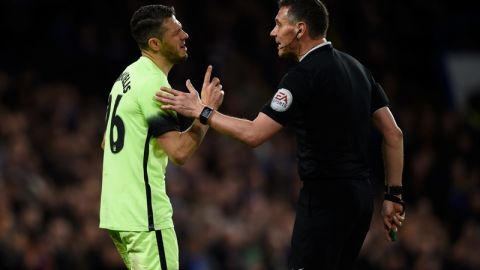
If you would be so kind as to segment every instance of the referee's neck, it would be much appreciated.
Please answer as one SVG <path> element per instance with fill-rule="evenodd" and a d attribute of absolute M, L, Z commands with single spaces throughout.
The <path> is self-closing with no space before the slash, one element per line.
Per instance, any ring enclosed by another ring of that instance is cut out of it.
<path fill-rule="evenodd" d="M 321 45 L 327 43 L 327 41 L 325 37 L 320 37 L 322 38 L 314 39 L 307 38 L 302 42 L 301 40 L 300 48 L 300 52 L 297 56 L 297 61 L 299 62 L 310 52 Z"/>

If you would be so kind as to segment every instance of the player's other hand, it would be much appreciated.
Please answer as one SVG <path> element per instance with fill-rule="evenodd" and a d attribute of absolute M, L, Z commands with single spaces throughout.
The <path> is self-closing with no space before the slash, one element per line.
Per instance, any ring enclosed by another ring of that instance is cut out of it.
<path fill-rule="evenodd" d="M 215 77 L 210 81 L 212 71 L 212 67 L 213 66 L 209 65 L 206 70 L 202 87 L 201 99 L 205 105 L 215 109 L 215 110 L 219 108 L 223 101 L 224 93 L 219 78 Z M 187 88 L 189 83 L 187 80 Z"/>
<path fill-rule="evenodd" d="M 391 230 L 396 234 L 398 230 L 403 224 L 405 220 L 405 212 L 402 205 L 397 203 L 391 202 L 393 201 L 384 200 L 381 213 L 383 218 L 386 240 L 393 241 L 397 240 L 392 238 Z"/>

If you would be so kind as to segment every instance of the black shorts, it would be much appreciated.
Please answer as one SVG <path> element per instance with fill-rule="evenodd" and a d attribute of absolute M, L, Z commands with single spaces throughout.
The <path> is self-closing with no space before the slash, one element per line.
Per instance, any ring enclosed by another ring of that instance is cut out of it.
<path fill-rule="evenodd" d="M 344 270 L 353 268 L 366 235 L 369 229 L 373 211 L 373 192 L 369 180 L 331 180 L 318 182 L 305 182 L 299 197 L 294 228 L 292 238 L 292 249 L 289 261 L 290 269 L 297 270 L 301 269 L 308 270 Z"/>

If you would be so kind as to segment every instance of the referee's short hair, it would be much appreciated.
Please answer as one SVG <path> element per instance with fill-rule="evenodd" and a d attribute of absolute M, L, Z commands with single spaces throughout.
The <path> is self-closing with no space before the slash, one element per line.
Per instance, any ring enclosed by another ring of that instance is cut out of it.
<path fill-rule="evenodd" d="M 288 16 L 291 23 L 296 23 L 302 21 L 306 23 L 309 28 L 309 34 L 311 38 L 317 38 L 321 36 L 325 37 L 328 28 L 329 22 L 329 14 L 327 9 L 323 3 L 319 0 L 279 0 L 278 3 L 279 8 L 284 7 L 289 7 Z"/>
<path fill-rule="evenodd" d="M 148 49 L 148 41 L 151 37 L 155 37 L 161 39 L 165 31 L 163 26 L 163 22 L 167 19 L 175 15 L 174 7 L 172 7 L 161 5 L 147 5 L 139 8 L 132 16 L 130 23 L 130 28 L 132 36 L 135 40 L 140 48 L 141 49 Z"/>

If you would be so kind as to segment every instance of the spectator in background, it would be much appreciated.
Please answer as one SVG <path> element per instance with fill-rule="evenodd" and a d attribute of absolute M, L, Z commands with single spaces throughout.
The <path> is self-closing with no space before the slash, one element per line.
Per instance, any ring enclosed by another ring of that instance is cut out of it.
<path fill-rule="evenodd" d="M 188 117 L 198 118 L 202 124 L 208 124 L 217 131 L 255 147 L 269 139 L 284 126 L 292 125 L 296 133 L 300 177 L 304 187 L 300 193 L 292 239 L 292 252 L 289 262 L 290 269 L 353 269 L 357 257 L 370 226 L 373 208 L 373 201 L 367 156 L 371 120 L 383 136 L 386 192 L 382 210 L 386 239 L 395 240 L 391 232 L 395 233 L 405 219 L 402 195 L 403 149 L 403 136 L 390 111 L 385 93 L 366 68 L 350 55 L 334 49 L 326 37 L 329 20 L 326 7 L 319 0 L 281 0 L 273 29 L 270 34 L 278 45 L 278 56 L 283 57 L 292 57 L 299 62 L 282 79 L 274 96 L 253 121 L 227 116 L 207 106 L 198 99 L 198 94 L 192 86 L 188 86 L 190 94 L 164 87 L 157 94 L 157 100 L 166 103 L 162 108 L 171 109 Z"/>

